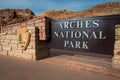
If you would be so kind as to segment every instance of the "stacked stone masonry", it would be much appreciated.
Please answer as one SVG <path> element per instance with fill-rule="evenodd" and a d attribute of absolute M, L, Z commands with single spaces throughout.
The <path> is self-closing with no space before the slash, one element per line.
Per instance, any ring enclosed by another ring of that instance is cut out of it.
<path fill-rule="evenodd" d="M 41 31 L 39 33 L 39 40 L 48 40 L 49 36 L 49 29 L 50 19 L 46 17 L 38 17 L 40 18 L 35 18 L 31 20 L 21 23 L 14 24 L 10 25 L 2 26 L 1 32 L 5 32 L 17 30 L 19 31 L 19 29 L 20 29 L 27 26 L 37 26 Z"/>
<path fill-rule="evenodd" d="M 39 40 L 39 27 L 32 26 L 30 27 L 26 27 L 28 31 L 28 33 L 29 31 L 31 35 L 30 40 L 30 42 L 26 50 L 25 51 L 23 50 L 22 49 L 20 45 L 18 39 L 19 41 L 17 34 L 19 31 L 20 30 L 13 30 L 9 32 L 1 33 L 0 36 L 0 54 L 9 56 L 13 56 L 23 58 L 29 60 L 36 60 L 40 59 L 44 57 L 47 57 L 49 52 L 49 49 L 46 42 L 43 42 Z M 41 44 L 43 45 L 40 45 Z"/>
<path fill-rule="evenodd" d="M 120 25 L 116 25 L 115 28 L 115 38 L 114 51 L 114 55 L 112 60 L 114 68 L 115 67 L 120 67 Z"/>

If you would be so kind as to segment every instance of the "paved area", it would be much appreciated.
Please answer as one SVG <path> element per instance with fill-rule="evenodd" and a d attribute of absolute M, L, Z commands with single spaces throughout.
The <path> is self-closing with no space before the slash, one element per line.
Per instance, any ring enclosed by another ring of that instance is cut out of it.
<path fill-rule="evenodd" d="M 45 59 L 37 61 L 29 61 L 13 58 L 15 57 L 1 56 L 0 54 L 0 80 L 117 80 L 117 79 L 110 77 L 100 75 L 89 72 L 83 71 L 76 71 L 67 67 L 62 65 L 58 65 L 57 63 L 53 63 L 53 62 L 55 61 L 52 61 L 57 59 L 53 57 L 54 59 L 51 61 L 48 60 L 50 59 Z"/>

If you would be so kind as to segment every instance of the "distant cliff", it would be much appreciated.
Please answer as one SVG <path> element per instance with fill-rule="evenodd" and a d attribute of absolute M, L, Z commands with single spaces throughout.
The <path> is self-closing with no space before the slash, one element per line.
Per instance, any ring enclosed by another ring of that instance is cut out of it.
<path fill-rule="evenodd" d="M 34 14 L 31 10 L 27 9 L 3 9 L 5 10 L 0 10 L 0 25 L 8 25 L 18 23 L 32 19 L 34 16 Z"/>
<path fill-rule="evenodd" d="M 47 16 L 49 18 L 57 20 L 61 19 L 76 18 L 86 17 L 99 16 L 111 15 L 120 14 L 120 2 L 108 2 L 110 3 L 101 4 L 93 7 L 87 10 L 82 11 L 78 12 L 74 12 L 66 10 L 59 10 L 61 11 L 51 10 L 46 12 L 38 15 L 39 16 Z M 88 3 L 87 5 L 89 5 Z"/>

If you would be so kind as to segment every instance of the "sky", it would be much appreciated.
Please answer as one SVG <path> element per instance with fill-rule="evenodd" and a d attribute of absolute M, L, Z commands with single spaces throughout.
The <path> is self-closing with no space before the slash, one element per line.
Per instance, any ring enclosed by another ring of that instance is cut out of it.
<path fill-rule="evenodd" d="M 31 10 L 37 15 L 41 13 L 45 12 L 49 10 L 65 10 L 76 11 L 80 11 L 88 9 L 96 5 L 109 2 L 120 2 L 120 0 L 0 0 L 0 9 L 9 9 L 7 8 L 12 9 L 25 9 L 27 8 Z"/>

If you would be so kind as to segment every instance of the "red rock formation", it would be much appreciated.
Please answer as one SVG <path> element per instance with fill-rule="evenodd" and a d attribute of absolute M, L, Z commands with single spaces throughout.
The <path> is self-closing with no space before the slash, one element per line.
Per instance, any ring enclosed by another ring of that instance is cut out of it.
<path fill-rule="evenodd" d="M 21 23 L 21 22 L 29 20 L 33 18 L 34 17 L 34 13 L 30 10 L 28 9 L 22 10 L 24 9 L 3 9 L 5 10 L 0 10 L 0 25 L 8 25 L 17 23 Z"/>

